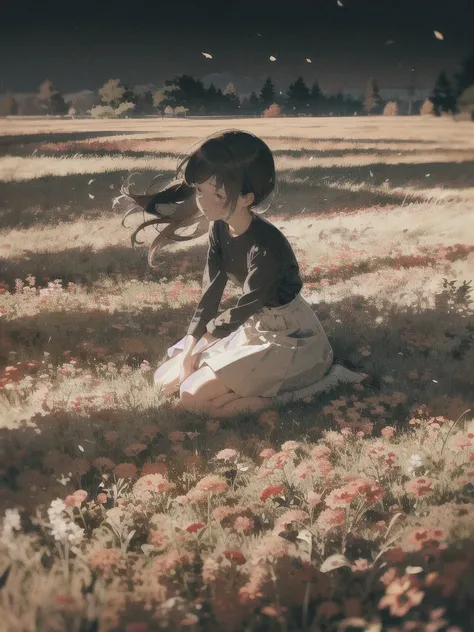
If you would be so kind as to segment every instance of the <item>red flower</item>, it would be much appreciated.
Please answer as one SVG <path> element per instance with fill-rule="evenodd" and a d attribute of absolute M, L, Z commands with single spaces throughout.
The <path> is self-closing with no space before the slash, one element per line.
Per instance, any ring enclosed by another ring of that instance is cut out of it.
<path fill-rule="evenodd" d="M 225 552 L 224 550 L 224 555 L 227 559 L 235 562 L 236 564 L 241 565 L 245 564 L 246 560 L 245 556 L 239 551 L 237 550 L 226 550 Z"/>
<path fill-rule="evenodd" d="M 206 526 L 204 523 L 193 523 L 186 527 L 186 531 L 190 532 L 188 533 L 193 533 Z"/>
<path fill-rule="evenodd" d="M 280 494 L 284 489 L 284 485 L 270 485 L 263 490 L 259 498 L 263 501 L 272 496 Z"/>

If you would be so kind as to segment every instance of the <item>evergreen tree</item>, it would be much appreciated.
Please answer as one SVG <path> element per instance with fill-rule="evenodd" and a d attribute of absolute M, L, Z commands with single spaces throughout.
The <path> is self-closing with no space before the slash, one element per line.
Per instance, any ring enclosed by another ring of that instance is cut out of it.
<path fill-rule="evenodd" d="M 465 59 L 462 63 L 462 69 L 460 73 L 455 73 L 456 84 L 455 95 L 458 98 L 468 88 L 474 84 L 474 52 L 469 58 Z"/>
<path fill-rule="evenodd" d="M 310 91 L 306 85 L 302 76 L 299 76 L 289 87 L 287 91 L 288 100 L 287 107 L 291 113 L 308 113 L 310 105 L 311 97 Z"/>
<path fill-rule="evenodd" d="M 377 80 L 375 78 L 371 77 L 368 82 L 366 87 L 364 101 L 364 109 L 367 114 L 379 114 L 383 106 L 383 101 L 380 94 Z"/>
<path fill-rule="evenodd" d="M 267 78 L 261 91 L 260 96 L 261 105 L 267 107 L 274 103 L 276 98 L 274 85 L 270 77 Z"/>
<path fill-rule="evenodd" d="M 312 115 L 320 115 L 324 114 L 325 104 L 325 97 L 317 81 L 315 81 L 312 86 L 310 94 L 310 107 Z"/>
<path fill-rule="evenodd" d="M 452 113 L 456 113 L 457 111 L 456 99 L 452 85 L 447 75 L 446 71 L 442 71 L 438 77 L 433 92 L 432 96 L 429 97 L 433 104 L 434 108 L 434 113 L 436 116 L 440 116 L 441 112 Z"/>

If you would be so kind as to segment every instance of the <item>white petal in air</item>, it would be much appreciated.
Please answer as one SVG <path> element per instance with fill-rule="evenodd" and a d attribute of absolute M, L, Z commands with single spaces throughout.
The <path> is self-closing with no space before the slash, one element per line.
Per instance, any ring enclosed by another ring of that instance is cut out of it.
<path fill-rule="evenodd" d="M 394 41 L 392 40 L 388 40 L 384 43 L 387 45 L 395 44 L 394 43 Z"/>
<path fill-rule="evenodd" d="M 337 0 L 337 4 L 339 7 L 343 7 L 344 6 L 342 2 L 340 1 L 342 0 Z"/>
<path fill-rule="evenodd" d="M 310 58 L 306 58 L 306 62 L 311 63 L 312 63 L 312 60 Z"/>
<path fill-rule="evenodd" d="M 95 196 L 89 193 L 89 197 L 92 199 L 96 198 L 95 197 Z"/>
<path fill-rule="evenodd" d="M 444 38 L 443 34 L 438 31 L 435 30 L 434 33 L 435 37 L 439 40 L 443 40 Z"/>
<path fill-rule="evenodd" d="M 276 61 L 276 58 L 273 56 L 271 56 L 269 57 L 270 61 Z"/>
<path fill-rule="evenodd" d="M 89 185 L 96 179 L 94 178 L 93 178 L 89 180 L 88 185 Z"/>
<path fill-rule="evenodd" d="M 211 54 L 202 52 L 202 53 L 206 58 L 211 59 L 212 59 L 212 55 Z"/>

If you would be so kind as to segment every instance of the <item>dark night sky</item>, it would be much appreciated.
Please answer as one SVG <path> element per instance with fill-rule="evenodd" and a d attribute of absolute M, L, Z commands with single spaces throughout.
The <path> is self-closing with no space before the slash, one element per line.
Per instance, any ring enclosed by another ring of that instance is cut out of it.
<path fill-rule="evenodd" d="M 211 73 L 229 72 L 237 76 L 265 77 L 269 75 L 276 81 L 286 85 L 301 74 L 309 86 L 317 79 L 324 90 L 331 91 L 348 88 L 363 88 L 369 76 L 377 76 L 381 88 L 405 87 L 409 80 L 410 68 L 416 68 L 416 87 L 431 88 L 440 70 L 457 71 L 460 61 L 474 52 L 474 0 L 341 0 L 345 6 L 338 8 L 336 0 L 220 0 L 129 2 L 118 10 L 119 3 L 54 2 L 32 3 L 6 0 L 0 9 L 0 90 L 35 91 L 45 78 L 53 80 L 62 92 L 97 89 L 109 78 L 118 78 L 133 85 L 151 82 L 158 86 L 166 79 L 185 72 L 199 78 Z M 440 41 L 432 34 L 435 29 L 444 34 L 444 40 Z M 206 59 L 201 52 L 211 52 L 213 60 Z M 270 54 L 278 58 L 276 62 L 269 61 Z M 306 57 L 312 58 L 312 65 L 304 61 Z M 395 44 L 385 45 L 386 40 L 393 40 Z"/>

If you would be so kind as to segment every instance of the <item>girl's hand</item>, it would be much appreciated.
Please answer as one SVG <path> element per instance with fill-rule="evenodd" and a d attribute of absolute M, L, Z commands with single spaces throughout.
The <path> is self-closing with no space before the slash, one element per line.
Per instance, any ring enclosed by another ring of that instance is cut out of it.
<path fill-rule="evenodd" d="M 179 385 L 181 385 L 187 377 L 189 377 L 195 370 L 198 360 L 200 353 L 192 355 L 188 354 L 189 355 L 184 355 L 181 361 L 181 365 L 179 379 Z"/>

